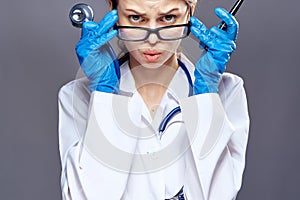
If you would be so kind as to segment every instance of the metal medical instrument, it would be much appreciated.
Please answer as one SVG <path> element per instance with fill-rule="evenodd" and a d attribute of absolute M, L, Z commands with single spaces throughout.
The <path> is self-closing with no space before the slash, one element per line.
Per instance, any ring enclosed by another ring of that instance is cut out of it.
<path fill-rule="evenodd" d="M 69 17 L 72 23 L 72 25 L 78 28 L 81 28 L 83 23 L 87 21 L 93 21 L 94 19 L 94 14 L 92 8 L 88 5 L 83 3 L 79 3 L 75 5 L 71 8 L 71 9 L 69 13 Z"/>

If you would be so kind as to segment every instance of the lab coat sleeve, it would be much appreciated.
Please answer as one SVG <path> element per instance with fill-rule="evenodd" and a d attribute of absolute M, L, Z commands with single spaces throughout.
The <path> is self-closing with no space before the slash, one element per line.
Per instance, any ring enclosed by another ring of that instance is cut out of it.
<path fill-rule="evenodd" d="M 86 126 L 86 120 L 88 112 L 89 93 L 82 94 L 85 90 L 79 90 L 78 86 L 84 86 L 75 81 L 73 81 L 63 86 L 59 91 L 58 96 L 59 123 L 58 125 L 59 131 L 59 147 L 61 162 L 64 163 L 67 155 L 68 149 L 72 146 L 79 141 L 79 139 L 83 137 L 83 133 Z M 77 92 L 81 92 L 81 94 Z M 79 122 L 79 124 L 75 124 Z"/>
<path fill-rule="evenodd" d="M 91 151 L 93 147 L 97 150 L 100 149 L 101 155 L 109 156 L 106 158 L 111 158 L 109 153 L 103 149 L 104 140 L 95 140 L 93 134 L 107 137 L 118 135 L 112 128 L 117 129 L 117 126 L 107 120 L 113 120 L 113 114 L 107 114 L 112 112 L 112 99 L 121 98 L 126 98 L 119 95 L 115 95 L 101 92 L 93 92 L 92 94 L 87 90 L 88 83 L 81 79 L 73 81 L 62 87 L 59 92 L 59 146 L 62 169 L 61 174 L 61 183 L 62 197 L 64 200 L 83 199 L 120 199 L 124 192 L 128 178 L 128 174 L 109 166 L 109 164 L 103 164 L 103 161 L 97 157 L 99 152 Z M 93 117 L 100 116 L 99 123 L 108 125 L 102 128 L 109 127 L 102 134 L 98 134 L 100 129 L 94 127 L 98 125 L 98 119 Z M 123 142 L 116 138 L 114 141 L 122 144 Z M 94 141 L 95 146 L 90 146 Z M 96 110 L 102 112 L 93 112 Z"/>
<path fill-rule="evenodd" d="M 61 171 L 61 186 L 63 199 L 72 199 L 69 190 L 69 185 L 67 175 L 67 169 L 68 156 L 72 148 L 77 146 L 83 135 L 86 125 L 86 119 L 88 114 L 89 92 L 86 86 L 89 83 L 84 79 L 78 79 L 80 80 L 75 80 L 65 85 L 59 90 L 58 97 L 59 123 L 58 122 L 59 144 L 59 148 L 61 163 L 62 170 Z"/>
<path fill-rule="evenodd" d="M 228 119 L 234 127 L 235 131 L 230 138 L 228 144 L 228 148 L 230 152 L 233 164 L 236 170 L 232 171 L 236 174 L 234 174 L 236 189 L 238 190 L 241 188 L 243 171 L 245 167 L 246 149 L 248 140 L 248 136 L 250 123 L 247 100 L 245 90 L 243 86 L 244 84 L 243 80 L 239 77 L 228 73 L 225 73 L 220 84 L 219 90 L 221 100 Z"/>
<path fill-rule="evenodd" d="M 230 200 L 235 198 L 241 186 L 243 173 L 245 165 L 245 156 L 248 137 L 249 122 L 247 102 L 242 79 L 237 76 L 227 73 L 222 76 L 219 89 L 219 94 L 202 94 L 183 99 L 181 103 L 183 119 L 186 125 L 187 132 L 191 145 L 190 151 L 187 153 L 186 160 L 188 168 L 186 173 L 185 186 L 185 192 L 188 199 L 194 199 L 217 200 L 219 199 Z"/>

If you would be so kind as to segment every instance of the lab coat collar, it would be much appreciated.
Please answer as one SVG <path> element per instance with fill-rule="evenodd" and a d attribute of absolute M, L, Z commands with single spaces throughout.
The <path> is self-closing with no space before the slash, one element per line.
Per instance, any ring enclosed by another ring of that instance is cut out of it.
<path fill-rule="evenodd" d="M 129 66 L 128 61 L 126 61 L 120 68 L 121 73 L 120 84 L 120 94 L 126 96 L 131 97 L 131 106 L 134 111 L 130 117 L 134 122 L 139 123 L 139 122 L 144 123 L 152 127 L 153 131 L 157 132 L 161 121 L 169 112 L 179 105 L 180 99 L 188 97 L 190 85 L 186 74 L 183 69 L 179 67 L 170 83 L 168 88 L 163 97 L 154 117 L 153 119 L 147 107 L 142 98 L 137 91 L 134 79 Z M 194 67 L 192 63 L 181 53 L 180 58 L 188 70 L 193 81 L 193 71 Z"/>

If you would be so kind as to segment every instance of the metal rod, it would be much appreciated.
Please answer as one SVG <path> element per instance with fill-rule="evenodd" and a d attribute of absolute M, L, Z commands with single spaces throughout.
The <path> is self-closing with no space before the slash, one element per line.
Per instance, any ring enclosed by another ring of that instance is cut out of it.
<path fill-rule="evenodd" d="M 231 9 L 229 13 L 233 15 L 234 16 L 237 12 L 242 4 L 244 0 L 238 0 Z M 223 21 L 220 27 L 221 30 L 226 30 L 227 26 L 225 22 Z"/>

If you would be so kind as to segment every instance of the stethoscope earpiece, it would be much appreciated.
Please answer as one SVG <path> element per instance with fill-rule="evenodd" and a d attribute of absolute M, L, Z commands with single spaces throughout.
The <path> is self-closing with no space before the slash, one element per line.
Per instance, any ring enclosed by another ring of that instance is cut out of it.
<path fill-rule="evenodd" d="M 87 21 L 92 21 L 94 20 L 94 16 L 92 8 L 88 5 L 83 3 L 79 3 L 75 5 L 71 8 L 71 9 L 69 13 L 69 17 L 71 21 L 72 25 L 78 28 L 81 28 L 83 23 Z"/>

